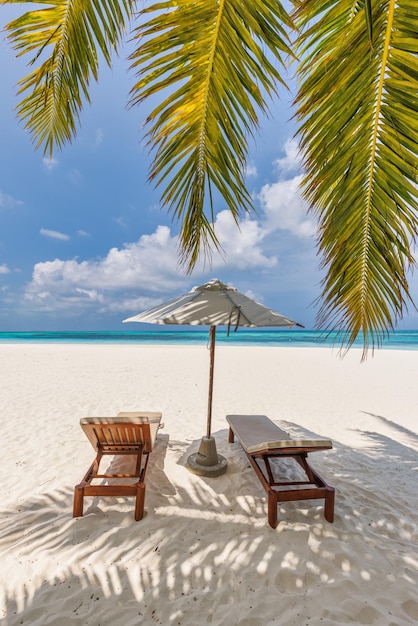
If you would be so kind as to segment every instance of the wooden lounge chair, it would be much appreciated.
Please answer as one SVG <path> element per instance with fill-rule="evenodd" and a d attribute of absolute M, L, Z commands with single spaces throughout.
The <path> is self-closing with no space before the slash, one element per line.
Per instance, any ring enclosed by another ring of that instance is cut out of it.
<path fill-rule="evenodd" d="M 324 514 L 326 521 L 333 522 L 334 516 L 334 488 L 328 485 L 308 463 L 307 458 L 309 453 L 332 448 L 332 442 L 328 440 L 297 440 L 292 438 L 264 415 L 228 415 L 227 420 L 229 424 L 229 442 L 233 443 L 236 436 L 268 495 L 268 522 L 272 528 L 276 528 L 278 522 L 277 517 L 277 506 L 279 502 L 314 499 L 325 499 Z M 272 467 L 271 460 L 289 457 L 295 460 L 302 468 L 308 480 L 280 481 L 277 467 Z"/>
<path fill-rule="evenodd" d="M 149 457 L 154 445 L 161 418 L 161 413 L 151 412 L 132 412 L 130 413 L 119 413 L 117 417 L 87 417 L 80 420 L 81 426 L 96 452 L 96 457 L 81 482 L 75 487 L 74 496 L 73 517 L 79 517 L 83 515 L 84 496 L 135 496 L 136 500 L 135 509 L 135 521 L 143 519 L 145 494 L 145 480 Z M 99 473 L 102 457 L 108 455 L 117 456 L 121 455 L 136 457 L 135 468 L 132 473 Z M 114 481 L 117 479 L 133 479 L 137 479 L 134 483 L 128 484 Z M 101 480 L 100 484 L 92 483 L 97 479 Z"/>

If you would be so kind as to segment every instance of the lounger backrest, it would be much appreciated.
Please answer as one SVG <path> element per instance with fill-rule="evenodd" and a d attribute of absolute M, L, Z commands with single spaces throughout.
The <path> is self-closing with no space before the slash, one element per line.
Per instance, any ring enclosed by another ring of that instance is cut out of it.
<path fill-rule="evenodd" d="M 152 447 L 154 447 L 158 431 L 159 430 L 162 416 L 161 412 L 141 412 L 138 411 L 134 412 L 119 412 L 117 416 L 119 418 L 129 418 L 129 420 L 147 418 L 150 428 L 150 434 Z"/>
<path fill-rule="evenodd" d="M 113 453 L 117 454 L 130 452 L 135 453 L 140 445 L 144 445 L 144 452 L 150 452 L 153 447 L 154 441 L 151 435 L 151 431 L 149 418 L 145 416 L 128 417 L 90 417 L 81 419 L 80 424 L 85 433 L 95 450 L 101 449 L 105 454 Z M 159 427 L 153 422 L 155 434 Z"/>

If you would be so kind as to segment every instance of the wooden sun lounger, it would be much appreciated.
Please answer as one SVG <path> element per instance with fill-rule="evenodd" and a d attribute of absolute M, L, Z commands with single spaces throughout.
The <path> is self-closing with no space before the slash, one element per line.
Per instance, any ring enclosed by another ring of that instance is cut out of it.
<path fill-rule="evenodd" d="M 268 522 L 272 528 L 276 528 L 278 522 L 277 517 L 277 507 L 279 502 L 315 499 L 325 499 L 324 516 L 327 521 L 333 522 L 334 516 L 334 488 L 328 485 L 308 463 L 307 458 L 309 453 L 332 448 L 332 442 L 328 440 L 297 440 L 292 438 L 264 415 L 228 415 L 227 420 L 229 424 L 229 442 L 233 443 L 236 436 L 268 495 Z M 295 460 L 302 468 L 308 480 L 284 481 L 278 480 L 277 471 L 271 464 L 272 460 L 285 457 L 289 457 Z"/>
<path fill-rule="evenodd" d="M 145 480 L 149 457 L 154 445 L 161 418 L 161 413 L 153 412 L 132 412 L 130 413 L 119 413 L 117 417 L 87 417 L 80 420 L 81 426 L 96 452 L 96 457 L 81 482 L 75 487 L 74 496 L 73 517 L 79 517 L 83 515 L 84 496 L 135 496 L 136 500 L 135 509 L 135 521 L 143 519 L 145 494 Z M 109 455 L 115 456 L 128 455 L 136 457 L 135 468 L 134 472 L 126 474 L 118 473 L 99 473 L 102 457 Z M 122 484 L 108 481 L 137 478 L 136 482 L 129 484 Z M 91 484 L 96 479 L 102 479 L 101 484 Z"/>

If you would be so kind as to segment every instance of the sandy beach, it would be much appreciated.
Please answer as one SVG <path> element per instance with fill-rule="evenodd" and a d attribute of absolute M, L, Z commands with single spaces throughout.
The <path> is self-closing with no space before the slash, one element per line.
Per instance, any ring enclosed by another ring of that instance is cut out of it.
<path fill-rule="evenodd" d="M 1 577 L 0 624 L 41 626 L 158 624 L 178 626 L 223 625 L 238 626 L 368 624 L 395 626 L 418 624 L 418 351 L 381 350 L 361 364 L 361 351 L 353 348 L 343 360 L 330 348 L 299 348 L 218 346 L 216 354 L 212 431 L 219 451 L 228 461 L 228 471 L 219 478 L 201 478 L 187 471 L 186 458 L 197 449 L 206 425 L 209 355 L 205 346 L 1 344 L 1 488 L 0 539 Z M 322 501 L 289 502 L 279 506 L 279 523 L 275 531 L 268 525 L 266 495 L 238 443 L 228 444 L 226 414 L 265 414 L 295 437 L 332 439 L 334 449 L 309 456 L 313 466 L 336 490 L 335 520 L 332 525 L 324 520 Z M 73 490 L 93 460 L 94 452 L 78 423 L 85 416 L 113 416 L 122 411 L 161 411 L 163 424 L 148 469 L 144 520 L 133 521 L 134 499 L 87 498 L 83 518 L 72 518 Z"/>

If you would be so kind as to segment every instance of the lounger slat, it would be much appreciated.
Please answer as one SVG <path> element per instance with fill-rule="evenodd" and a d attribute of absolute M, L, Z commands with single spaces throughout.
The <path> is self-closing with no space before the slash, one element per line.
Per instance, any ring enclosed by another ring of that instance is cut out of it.
<path fill-rule="evenodd" d="M 309 453 L 333 448 L 331 440 L 311 440 L 293 439 L 267 417 L 263 415 L 227 415 L 227 420 L 229 424 L 229 442 L 233 443 L 235 435 L 268 495 L 268 520 L 273 529 L 277 527 L 277 506 L 279 502 L 302 500 L 325 499 L 324 514 L 326 521 L 333 522 L 334 516 L 334 505 L 335 491 L 333 487 L 329 486 L 309 464 L 307 458 Z M 304 481 L 299 480 L 277 481 L 270 462 L 286 457 L 294 459 L 302 469 L 308 480 Z"/>
<path fill-rule="evenodd" d="M 132 442 L 129 435 L 131 431 L 127 428 L 122 429 L 118 427 L 117 431 L 119 438 L 119 443 L 122 444 L 131 444 Z"/>

